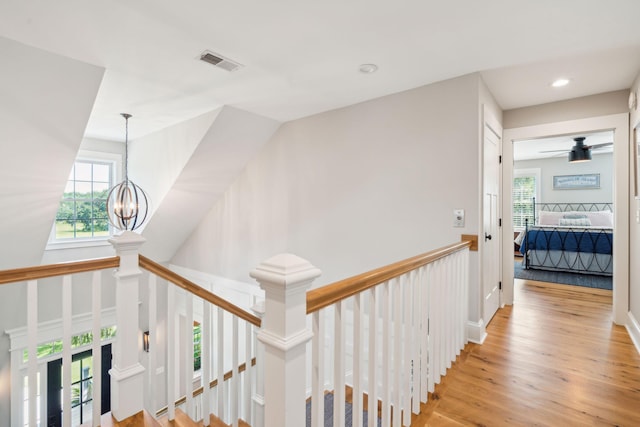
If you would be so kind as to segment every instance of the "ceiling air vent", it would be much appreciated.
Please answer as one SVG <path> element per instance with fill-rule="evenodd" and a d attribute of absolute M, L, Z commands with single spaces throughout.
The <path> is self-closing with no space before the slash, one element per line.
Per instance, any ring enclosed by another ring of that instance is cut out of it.
<path fill-rule="evenodd" d="M 200 60 L 201 60 L 224 70 L 232 72 L 239 69 L 244 66 L 223 56 L 209 51 L 204 51 L 200 56 Z"/>

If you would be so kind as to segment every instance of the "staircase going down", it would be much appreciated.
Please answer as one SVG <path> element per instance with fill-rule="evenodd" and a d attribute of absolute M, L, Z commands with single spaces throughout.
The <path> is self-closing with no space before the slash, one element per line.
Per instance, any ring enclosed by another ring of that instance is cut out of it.
<path fill-rule="evenodd" d="M 158 426 L 165 427 L 203 427 L 204 425 L 202 421 L 197 422 L 192 420 L 190 417 L 181 410 L 176 408 L 175 414 L 175 418 L 173 421 L 169 421 L 166 415 L 158 420 Z M 210 417 L 210 427 L 231 427 L 213 414 Z M 251 427 L 242 420 L 239 420 L 238 425 L 240 427 Z"/>

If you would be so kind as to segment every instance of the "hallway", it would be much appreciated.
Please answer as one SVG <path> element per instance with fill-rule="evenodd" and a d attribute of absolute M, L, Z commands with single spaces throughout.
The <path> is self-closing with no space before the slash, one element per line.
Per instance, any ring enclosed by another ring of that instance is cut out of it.
<path fill-rule="evenodd" d="M 633 426 L 640 425 L 640 358 L 624 327 L 612 325 L 611 317 L 611 291 L 529 281 L 515 280 L 515 305 L 500 309 L 487 328 L 488 336 L 483 346 L 469 344 L 422 410 L 422 414 L 413 418 L 412 427 L 470 425 L 487 426 L 539 425 L 546 426 L 608 425 Z"/>

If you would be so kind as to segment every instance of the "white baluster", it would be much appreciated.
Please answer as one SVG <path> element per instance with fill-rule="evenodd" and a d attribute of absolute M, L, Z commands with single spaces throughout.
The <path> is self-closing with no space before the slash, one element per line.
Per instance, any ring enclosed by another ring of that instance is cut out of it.
<path fill-rule="evenodd" d="M 380 299 L 382 306 L 382 344 L 381 348 L 382 356 L 382 386 L 381 390 L 382 400 L 382 409 L 381 413 L 382 421 L 382 427 L 390 427 L 391 403 L 391 391 L 392 387 L 390 379 L 392 366 L 391 361 L 394 347 L 392 337 L 390 332 L 391 328 L 391 299 L 390 284 L 388 281 L 382 284 L 382 295 Z"/>
<path fill-rule="evenodd" d="M 256 363 L 254 379 L 255 386 L 254 387 L 252 400 L 253 402 L 253 419 L 255 420 L 254 427 L 262 427 L 265 425 L 264 416 L 264 361 L 264 347 L 262 343 L 258 341 L 257 336 L 260 329 L 255 327 L 252 333 L 255 351 Z M 264 316 L 265 307 L 264 306 L 264 301 L 261 301 L 253 305 L 252 310 L 256 316 L 262 319 Z"/>
<path fill-rule="evenodd" d="M 335 311 L 334 324 L 334 352 L 333 356 L 334 364 L 334 399 L 333 403 L 334 409 L 334 426 L 342 426 L 345 421 L 345 366 L 344 337 L 344 326 L 343 322 L 344 308 L 344 302 L 340 301 L 334 304 Z"/>
<path fill-rule="evenodd" d="M 318 310 L 312 314 L 313 335 L 312 348 L 312 397 L 311 401 L 312 411 L 312 418 L 311 423 L 312 427 L 324 427 L 324 396 L 325 368 L 324 364 L 325 360 L 325 335 L 324 310 Z"/>
<path fill-rule="evenodd" d="M 445 304 L 446 290 L 446 279 L 442 261 L 440 258 L 436 263 L 439 276 L 438 281 L 438 299 L 440 308 L 439 311 L 439 321 L 437 349 L 438 357 L 438 375 L 439 373 L 438 383 L 440 383 L 441 379 L 446 373 L 446 356 L 445 352 L 446 344 L 446 312 L 447 308 Z"/>
<path fill-rule="evenodd" d="M 175 419 L 176 384 L 177 380 L 176 352 L 179 347 L 176 342 L 176 306 L 175 302 L 176 294 L 174 285 L 169 282 L 167 292 L 167 379 L 167 396 L 168 418 L 171 421 Z"/>
<path fill-rule="evenodd" d="M 412 354 L 411 326 L 412 312 L 411 277 L 411 273 L 407 273 L 402 276 L 403 288 L 403 335 L 404 345 L 403 354 L 404 358 L 403 365 L 403 398 L 401 407 L 403 412 L 403 425 L 409 426 L 411 419 L 411 389 L 412 367 L 412 362 L 411 358 Z"/>
<path fill-rule="evenodd" d="M 429 349 L 428 345 L 429 339 L 429 292 L 430 284 L 429 277 L 431 266 L 431 264 L 429 264 L 421 269 L 421 300 L 420 304 L 422 308 L 421 319 L 421 350 L 421 389 L 420 393 L 422 402 L 427 402 L 428 398 L 428 382 L 429 370 L 428 361 Z"/>
<path fill-rule="evenodd" d="M 238 353 L 239 355 L 238 322 L 238 316 L 232 316 L 232 376 L 230 379 L 230 404 L 231 406 L 230 411 L 231 423 L 233 427 L 238 427 L 238 421 L 239 415 L 238 408 L 241 397 L 239 394 L 239 372 L 238 368 L 239 362 Z"/>
<path fill-rule="evenodd" d="M 434 265 L 430 264 L 428 279 L 429 285 L 428 290 L 429 312 L 428 328 L 429 332 L 428 347 L 428 392 L 434 392 L 436 380 L 437 377 L 435 371 L 436 364 L 435 361 L 436 356 L 435 345 L 436 337 L 437 309 L 436 300 L 437 280 L 436 269 Z"/>
<path fill-rule="evenodd" d="M 37 356 L 37 339 L 38 317 L 38 283 L 34 280 L 30 280 L 27 285 L 27 319 L 28 341 L 28 388 L 29 392 L 28 397 L 28 405 L 29 409 L 28 414 L 28 423 L 30 427 L 36 427 L 37 423 L 37 385 L 38 387 L 37 378 L 38 367 Z"/>
<path fill-rule="evenodd" d="M 194 323 L 193 308 L 194 300 L 193 295 L 189 292 L 184 292 L 185 310 L 185 322 L 183 330 L 183 347 L 186 351 L 185 363 L 186 363 L 184 383 L 186 398 L 185 412 L 190 418 L 195 419 L 193 392 L 194 362 Z"/>
<path fill-rule="evenodd" d="M 101 271 L 94 271 L 92 275 L 92 333 L 93 337 L 92 346 L 92 361 L 93 365 L 92 394 L 93 403 L 92 416 L 92 425 L 96 427 L 100 425 L 101 409 L 101 404 L 102 398 L 101 394 L 102 384 L 102 358 L 101 335 Z"/>
<path fill-rule="evenodd" d="M 378 361 L 377 342 L 377 290 L 377 286 L 368 291 L 369 295 L 369 350 L 368 395 L 368 425 L 373 426 L 377 425 L 377 416 L 378 412 L 377 403 L 377 377 L 376 373 Z"/>
<path fill-rule="evenodd" d="M 211 304 L 206 301 L 203 301 L 203 321 L 201 327 L 201 367 L 203 392 L 202 395 L 202 403 L 203 423 L 205 427 L 209 426 L 210 422 L 211 406 L 211 392 L 210 388 L 211 374 Z"/>
<path fill-rule="evenodd" d="M 242 395 L 243 403 L 243 419 L 247 424 L 251 425 L 253 421 L 251 414 L 251 398 L 252 394 L 251 387 L 251 380 L 254 373 L 254 369 L 252 365 L 252 339 L 253 335 L 252 330 L 253 325 L 251 323 L 244 321 L 245 353 L 244 357 L 245 363 L 245 368 L 243 380 L 243 391 Z"/>
<path fill-rule="evenodd" d="M 412 336 L 411 340 L 412 346 L 413 376 L 412 374 L 412 412 L 416 414 L 420 414 L 420 387 L 421 371 L 420 348 L 421 341 L 420 333 L 421 309 L 420 305 L 421 287 L 421 278 L 422 268 L 412 272 L 412 279 L 411 283 L 413 308 L 412 315 Z"/>
<path fill-rule="evenodd" d="M 71 276 L 64 276 L 62 286 L 62 309 L 63 329 L 62 342 L 63 348 L 62 353 L 63 375 L 63 427 L 70 427 L 72 419 L 71 414 L 71 367 L 72 361 L 71 344 L 72 308 L 72 287 Z"/>
<path fill-rule="evenodd" d="M 463 296 L 462 300 L 464 303 L 463 307 L 464 333 L 464 344 L 468 343 L 468 332 L 467 325 L 469 317 L 469 313 L 468 312 L 469 308 L 468 304 L 469 298 L 469 249 L 464 250 L 463 265 L 463 272 L 464 270 L 463 281 L 464 285 L 463 290 Z"/>
<path fill-rule="evenodd" d="M 224 355 L 225 351 L 224 326 L 224 312 L 221 307 L 217 307 L 217 341 L 216 346 L 217 350 L 217 385 L 216 389 L 217 395 L 217 416 L 226 421 L 225 414 L 225 400 L 224 368 Z"/>
<path fill-rule="evenodd" d="M 442 259 L 443 267 L 445 273 L 444 288 L 444 300 L 446 309 L 445 312 L 445 330 L 444 339 L 445 337 L 444 350 L 445 370 L 442 375 L 446 375 L 446 369 L 451 368 L 451 343 L 453 334 L 452 323 L 452 317 L 453 307 L 451 290 L 452 292 L 452 280 L 450 259 L 446 257 Z"/>
<path fill-rule="evenodd" d="M 401 426 L 401 400 L 402 396 L 401 392 L 402 384 L 402 343 L 401 339 L 402 331 L 402 289 L 400 279 L 395 279 L 393 283 L 393 293 L 394 311 L 393 315 L 394 335 L 393 345 L 395 353 L 394 352 L 393 363 L 394 368 L 393 373 L 394 378 L 393 397 L 393 421 L 392 425 L 397 426 Z"/>
<path fill-rule="evenodd" d="M 352 408 L 353 426 L 362 426 L 363 410 L 362 368 L 364 364 L 365 359 L 361 348 L 363 344 L 362 339 L 362 313 L 361 309 L 362 299 L 362 294 L 358 294 L 354 296 L 353 323 L 353 379 Z M 371 363 L 371 355 L 369 355 L 369 363 Z"/>

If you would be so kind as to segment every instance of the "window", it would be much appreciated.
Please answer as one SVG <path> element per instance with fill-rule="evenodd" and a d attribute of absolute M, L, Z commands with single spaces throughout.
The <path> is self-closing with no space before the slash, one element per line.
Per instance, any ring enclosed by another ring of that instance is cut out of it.
<path fill-rule="evenodd" d="M 106 209 L 106 200 L 108 193 L 114 182 L 115 162 L 108 160 L 95 160 L 78 158 L 75 163 L 70 173 L 58 211 L 56 215 L 53 240 L 60 241 L 75 239 L 87 239 L 104 238 L 110 236 L 110 227 Z"/>
<path fill-rule="evenodd" d="M 512 199 L 513 201 L 513 223 L 514 229 L 524 229 L 527 219 L 530 226 L 534 223 L 534 218 L 533 197 L 539 199 L 540 188 L 540 169 L 515 169 L 514 174 Z"/>
<path fill-rule="evenodd" d="M 201 364 L 202 342 L 202 331 L 201 326 L 198 322 L 194 322 L 193 335 L 194 333 L 194 371 L 197 371 L 201 369 Z"/>
<path fill-rule="evenodd" d="M 37 346 L 37 359 L 62 352 L 63 343 L 61 339 L 46 343 Z M 93 343 L 93 335 L 90 331 L 82 334 L 71 336 L 71 348 L 73 349 Z M 101 328 L 101 341 L 111 339 L 116 336 L 117 326 L 113 326 L 109 327 Z M 23 363 L 28 363 L 28 351 L 26 348 L 23 352 Z"/>

